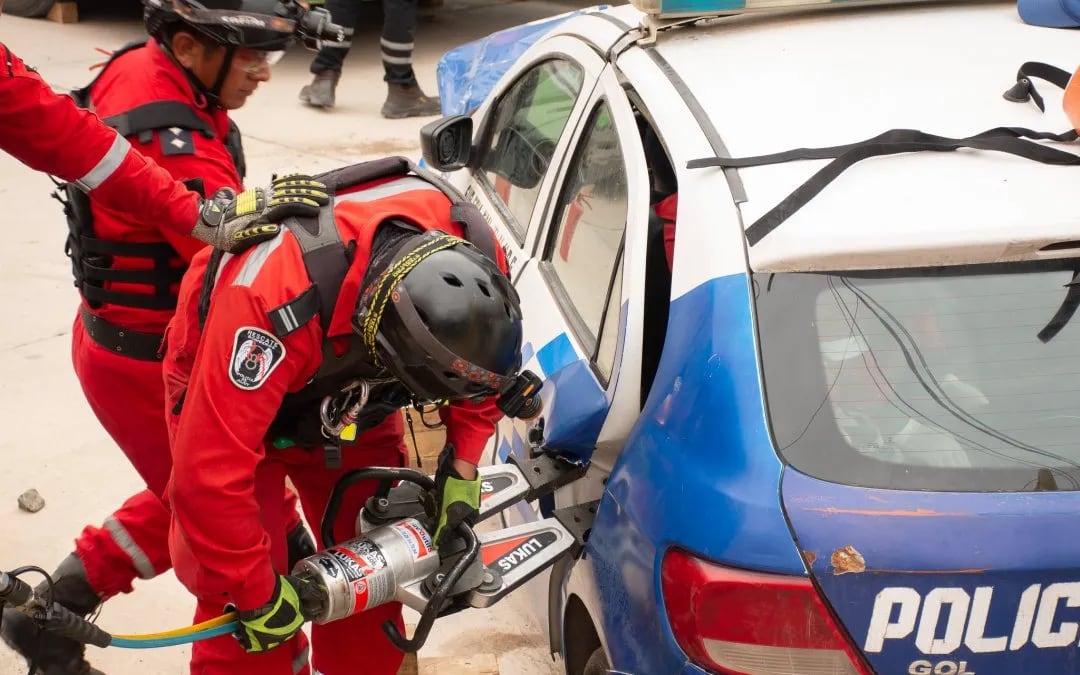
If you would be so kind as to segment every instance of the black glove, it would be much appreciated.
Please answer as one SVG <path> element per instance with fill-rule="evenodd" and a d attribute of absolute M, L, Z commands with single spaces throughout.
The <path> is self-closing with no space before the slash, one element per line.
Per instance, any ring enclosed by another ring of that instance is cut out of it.
<path fill-rule="evenodd" d="M 238 195 L 229 188 L 221 188 L 209 199 L 202 202 L 198 220 L 190 235 L 225 252 L 239 253 L 254 245 L 273 238 L 281 232 L 280 221 L 292 216 L 317 216 L 321 207 L 330 203 L 329 189 L 306 175 L 294 174 L 276 178 L 269 187 L 248 189 Z"/>
<path fill-rule="evenodd" d="M 480 498 L 480 482 L 478 474 L 473 480 L 465 480 L 453 467 L 454 449 L 453 444 L 447 444 L 440 455 L 435 480 L 434 502 L 430 504 L 431 516 L 437 519 L 437 527 L 434 538 L 436 548 L 456 536 L 455 531 L 462 522 L 473 524 L 477 521 Z"/>
<path fill-rule="evenodd" d="M 266 604 L 256 609 L 236 612 L 240 624 L 235 635 L 247 653 L 265 652 L 286 642 L 301 630 L 305 621 L 316 617 L 309 611 L 305 613 L 305 607 L 317 606 L 320 594 L 325 595 L 325 591 L 312 581 L 294 576 L 278 575 L 272 596 Z"/>

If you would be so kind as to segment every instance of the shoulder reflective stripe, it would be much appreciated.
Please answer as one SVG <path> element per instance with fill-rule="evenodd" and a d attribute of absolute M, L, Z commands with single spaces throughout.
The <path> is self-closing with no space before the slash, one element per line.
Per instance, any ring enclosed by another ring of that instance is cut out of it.
<path fill-rule="evenodd" d="M 216 286 L 221 276 L 223 270 L 227 262 L 235 255 L 231 253 L 224 253 L 221 258 L 216 268 L 214 279 L 214 286 Z"/>
<path fill-rule="evenodd" d="M 104 522 L 104 527 L 109 533 L 112 539 L 131 559 L 140 578 L 147 579 L 155 578 L 156 574 L 152 564 L 141 548 L 137 545 L 123 525 L 110 515 Z"/>
<path fill-rule="evenodd" d="M 363 202 L 372 201 L 416 190 L 430 190 L 441 192 L 436 186 L 421 178 L 409 176 L 367 189 L 337 197 L 336 201 L 354 201 Z"/>
<path fill-rule="evenodd" d="M 254 281 L 271 253 L 279 247 L 286 234 L 282 234 L 258 245 L 250 252 L 233 282 L 233 286 L 250 286 Z"/>
<path fill-rule="evenodd" d="M 127 155 L 130 148 L 128 141 L 117 133 L 113 144 L 93 169 L 74 183 L 81 189 L 88 192 L 98 187 L 110 177 L 119 167 Z"/>

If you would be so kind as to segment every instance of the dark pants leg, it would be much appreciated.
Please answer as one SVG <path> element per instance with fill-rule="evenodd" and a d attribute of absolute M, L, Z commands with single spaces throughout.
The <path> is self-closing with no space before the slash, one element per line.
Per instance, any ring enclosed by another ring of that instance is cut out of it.
<path fill-rule="evenodd" d="M 326 0 L 325 8 L 330 12 L 333 22 L 347 28 L 356 26 L 360 15 L 360 0 Z M 338 71 L 342 70 L 344 60 L 349 50 L 348 48 L 333 48 L 325 47 L 319 51 L 310 68 L 312 73 L 328 70 Z"/>
<path fill-rule="evenodd" d="M 412 65 L 412 53 L 414 46 L 414 38 L 417 22 L 418 0 L 383 0 L 384 17 L 383 28 L 380 43 L 385 74 L 384 80 L 391 83 L 408 84 L 415 82 L 415 77 Z"/>

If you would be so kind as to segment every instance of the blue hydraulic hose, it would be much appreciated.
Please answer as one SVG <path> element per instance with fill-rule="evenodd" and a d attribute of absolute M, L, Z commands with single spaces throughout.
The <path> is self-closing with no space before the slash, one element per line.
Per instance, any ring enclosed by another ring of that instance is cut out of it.
<path fill-rule="evenodd" d="M 234 632 L 239 626 L 238 621 L 232 621 L 226 624 L 184 635 L 147 639 L 138 639 L 114 637 L 108 646 L 131 649 L 146 649 L 180 645 L 216 637 Z"/>

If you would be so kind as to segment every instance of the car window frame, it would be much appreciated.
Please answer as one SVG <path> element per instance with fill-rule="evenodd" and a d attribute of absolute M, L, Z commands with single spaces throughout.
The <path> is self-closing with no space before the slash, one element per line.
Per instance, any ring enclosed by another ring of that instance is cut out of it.
<path fill-rule="evenodd" d="M 535 257 L 535 239 L 542 226 L 549 193 L 567 158 L 567 151 L 582 121 L 583 112 L 587 110 L 600 75 L 606 65 L 601 57 L 586 44 L 571 36 L 559 35 L 542 41 L 532 48 L 538 50 L 534 57 L 520 61 L 504 78 L 505 83 L 484 107 L 473 145 L 475 149 L 487 149 L 495 132 L 494 122 L 504 97 L 529 71 L 547 61 L 563 59 L 582 68 L 583 81 L 573 107 L 556 145 L 548 170 L 541 179 L 538 198 L 533 206 L 528 223 L 520 224 L 497 193 L 481 167 L 482 156 L 478 151 L 470 162 L 471 183 L 479 189 L 497 212 L 499 217 L 506 226 L 505 230 L 524 254 L 530 250 Z"/>
<path fill-rule="evenodd" d="M 603 334 L 611 308 L 611 295 L 618 275 L 622 273 L 626 239 L 626 229 L 629 223 L 630 197 L 629 175 L 627 175 L 627 215 L 606 286 L 602 304 L 603 308 L 596 336 L 591 330 L 550 259 L 557 246 L 557 238 L 560 231 L 555 219 L 560 215 L 557 209 L 567 185 L 568 173 L 595 117 L 603 106 L 608 107 L 608 114 L 612 116 L 612 124 L 616 124 L 609 97 L 601 96 L 592 101 L 574 134 L 572 147 L 568 149 L 557 187 L 548 201 L 544 236 L 538 242 L 536 256 L 541 274 L 548 286 L 562 315 L 581 346 L 583 352 L 589 355 L 589 365 L 593 374 L 604 389 L 608 389 L 615 370 L 620 345 L 617 338 L 611 373 L 604 373 L 597 362 Z"/>

